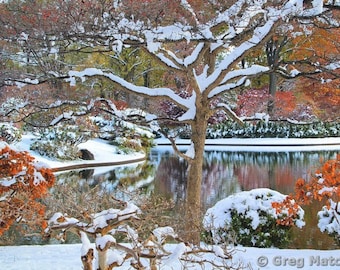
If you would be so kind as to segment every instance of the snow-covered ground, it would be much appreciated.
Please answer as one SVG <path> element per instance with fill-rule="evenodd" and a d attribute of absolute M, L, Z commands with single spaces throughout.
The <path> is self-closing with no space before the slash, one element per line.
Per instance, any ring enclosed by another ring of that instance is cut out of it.
<path fill-rule="evenodd" d="M 238 248 L 233 257 L 234 264 L 242 262 L 242 264 L 252 270 L 258 269 L 275 270 L 307 269 L 316 270 L 324 269 L 331 270 L 339 269 L 340 265 L 340 255 L 338 250 L 327 251 L 313 250 L 299 250 L 277 249 L 243 248 Z M 82 264 L 80 258 L 81 244 L 65 244 L 63 245 L 33 246 L 10 246 L 0 247 L 0 269 L 5 270 L 82 270 Z M 170 267 L 161 269 L 169 269 L 178 270 L 182 269 L 180 264 L 175 264 Z M 117 268 L 122 270 L 131 269 L 129 265 L 123 267 Z"/>
<path fill-rule="evenodd" d="M 122 154 L 118 154 L 115 146 L 108 144 L 105 140 L 99 139 L 93 139 L 79 145 L 79 149 L 86 149 L 90 151 L 94 156 L 94 160 L 87 160 L 67 161 L 63 162 L 54 160 L 40 155 L 30 150 L 30 145 L 35 136 L 31 135 L 24 135 L 21 141 L 13 145 L 13 149 L 20 151 L 28 151 L 38 161 L 44 163 L 48 166 L 55 169 L 59 169 L 66 168 L 70 166 L 79 165 L 81 164 L 91 166 L 96 166 L 103 163 L 112 166 L 116 165 L 115 164 L 119 165 L 126 162 L 130 164 L 134 162 L 138 162 L 142 159 L 145 159 L 145 155 L 142 153 Z"/>
<path fill-rule="evenodd" d="M 238 248 L 233 257 L 233 262 L 236 264 L 240 262 L 249 269 L 339 269 L 340 265 L 340 253 L 336 250 L 329 250 L 325 251 L 317 250 L 305 250 L 283 249 L 267 248 L 263 249 L 257 248 Z M 35 270 L 82 269 L 82 264 L 80 258 L 81 244 L 61 245 L 33 246 L 0 246 L 0 270 L 4 269 L 9 270 Z M 280 142 L 285 145 L 284 149 L 288 150 L 294 148 L 295 150 L 306 147 L 310 150 L 340 150 L 340 138 L 327 138 L 322 140 L 282 139 L 270 139 L 252 140 L 228 139 L 228 150 L 233 143 L 235 147 L 246 147 L 248 152 L 252 143 L 255 148 L 255 152 L 258 146 L 262 149 L 266 145 L 275 152 L 280 148 Z M 95 161 L 86 161 L 86 163 L 97 162 L 109 162 L 120 161 L 139 158 L 143 158 L 143 154 L 125 155 L 121 155 L 115 154 L 114 146 L 109 145 L 100 140 L 92 140 L 81 146 L 91 151 L 95 157 Z M 62 167 L 74 164 L 69 162 L 65 163 L 57 162 L 33 154 L 40 161 L 44 162 L 54 168 Z M 16 150 L 29 150 L 30 137 L 24 137 L 23 141 L 15 145 Z M 216 140 L 206 147 L 217 147 L 222 150 L 223 140 Z M 182 269 L 182 267 L 177 261 L 171 266 L 163 269 Z M 130 269 L 129 265 L 118 268 L 123 270 Z M 242 141 L 245 146 L 240 146 Z M 199 267 L 192 269 L 202 269 Z"/>

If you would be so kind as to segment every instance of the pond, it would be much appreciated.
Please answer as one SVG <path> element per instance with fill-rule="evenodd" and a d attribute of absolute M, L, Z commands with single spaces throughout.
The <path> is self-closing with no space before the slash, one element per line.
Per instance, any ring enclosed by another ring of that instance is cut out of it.
<path fill-rule="evenodd" d="M 206 209 L 214 205 L 217 201 L 237 192 L 258 188 L 268 188 L 276 190 L 284 194 L 293 193 L 295 181 L 299 178 L 309 179 L 313 173 L 320 165 L 323 160 L 334 159 L 339 151 L 305 151 L 301 152 L 287 151 L 276 152 L 240 151 L 226 151 L 210 150 L 205 152 L 205 157 L 203 169 L 202 200 Z M 117 167 L 103 167 L 85 170 L 69 171 L 57 174 L 57 185 L 51 190 L 52 196 L 58 203 L 53 205 L 49 211 L 62 211 L 64 204 L 68 204 L 69 208 L 75 193 L 85 194 L 74 202 L 74 210 L 77 204 L 89 204 L 92 210 L 98 205 L 104 203 L 98 193 L 113 193 L 123 186 L 129 191 L 140 190 L 147 194 L 155 194 L 165 198 L 172 199 L 175 203 L 180 203 L 185 199 L 186 189 L 186 162 L 175 155 L 169 147 L 159 147 L 152 150 L 148 160 L 142 163 Z M 292 234 L 293 241 L 289 247 L 293 248 L 334 249 L 338 247 L 333 243 L 332 238 L 320 232 L 317 227 L 316 213 L 322 208 L 322 203 L 316 203 L 308 207 L 304 207 L 307 224 L 302 230 L 293 230 Z M 20 239 L 16 244 L 28 244 L 32 239 Z M 93 192 L 98 200 L 94 201 L 85 195 Z M 120 192 L 119 198 L 125 200 L 129 195 L 125 192 Z M 39 240 L 35 239 L 35 243 L 39 243 Z"/>
<path fill-rule="evenodd" d="M 210 207 L 220 200 L 234 193 L 249 190 L 256 188 L 268 188 L 279 191 L 284 194 L 289 194 L 294 192 L 294 186 L 297 179 L 302 178 L 308 181 L 312 175 L 321 165 L 323 161 L 335 158 L 339 151 L 306 151 L 298 152 L 294 151 L 280 152 L 270 152 L 224 151 L 216 151 L 206 151 L 203 169 L 202 199 L 205 209 Z M 176 200 L 181 200 L 185 198 L 185 162 L 177 157 L 170 151 L 152 151 L 151 160 L 157 160 L 157 169 L 154 182 L 153 183 L 155 192 L 167 197 L 172 197 Z M 323 202 L 316 202 L 308 206 L 304 206 L 306 224 L 302 230 L 294 228 L 292 232 L 292 242 L 289 247 L 294 248 L 329 249 L 338 249 L 332 238 L 325 234 L 320 232 L 317 226 L 317 212 L 323 207 Z"/>

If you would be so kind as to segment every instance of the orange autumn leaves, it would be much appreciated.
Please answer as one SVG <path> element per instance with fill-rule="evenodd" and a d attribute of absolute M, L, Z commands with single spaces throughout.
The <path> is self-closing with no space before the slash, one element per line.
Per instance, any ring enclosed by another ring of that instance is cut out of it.
<path fill-rule="evenodd" d="M 46 168 L 41 168 L 37 166 L 37 163 L 34 163 L 34 158 L 26 152 L 18 152 L 10 149 L 7 145 L 0 150 L 0 236 L 15 222 L 23 222 L 29 226 L 36 226 L 37 225 L 44 226 L 43 217 L 44 219 L 45 207 L 38 200 L 44 196 L 47 195 L 48 189 L 54 184 L 55 178 L 51 170 Z"/>
<path fill-rule="evenodd" d="M 306 183 L 303 179 L 299 179 L 296 184 L 295 189 L 296 199 L 301 202 L 305 204 L 311 203 L 312 199 L 321 201 L 323 198 L 339 200 L 340 196 L 340 155 L 339 153 L 335 159 L 326 161 L 320 169 L 316 171 L 315 175 L 309 183 Z"/>
<path fill-rule="evenodd" d="M 277 221 L 280 225 L 293 225 L 293 218 L 297 215 L 298 205 L 307 204 L 311 203 L 313 199 L 320 201 L 324 199 L 331 199 L 334 201 L 339 201 L 340 197 L 340 154 L 338 154 L 335 159 L 329 160 L 324 163 L 320 169 L 316 171 L 315 175 L 312 177 L 311 181 L 307 182 L 303 179 L 298 179 L 295 185 L 295 195 L 290 195 L 282 202 L 276 202 L 272 204 L 278 214 L 282 213 L 283 209 L 288 209 L 288 212 L 285 218 Z M 327 207 L 329 207 L 330 200 L 327 200 Z"/>
<path fill-rule="evenodd" d="M 292 196 L 288 196 L 281 202 L 273 202 L 272 205 L 274 209 L 275 207 L 276 213 L 279 217 L 276 221 L 277 224 L 290 227 L 291 226 L 295 225 L 295 221 L 297 220 L 299 215 L 298 214 L 301 210 L 299 205 L 294 199 Z"/>

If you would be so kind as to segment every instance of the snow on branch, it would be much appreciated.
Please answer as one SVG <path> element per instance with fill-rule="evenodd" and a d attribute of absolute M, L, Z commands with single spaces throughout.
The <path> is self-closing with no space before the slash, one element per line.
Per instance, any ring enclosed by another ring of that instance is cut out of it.
<path fill-rule="evenodd" d="M 236 122 L 240 123 L 238 124 L 242 124 L 244 123 L 242 119 L 237 116 L 236 114 L 227 104 L 223 103 L 219 103 L 218 105 L 217 103 L 216 109 L 221 109 L 226 112 L 226 113 L 230 118 Z"/>
<path fill-rule="evenodd" d="M 318 15 L 322 13 L 323 11 L 323 0 L 313 0 L 311 1 L 312 7 L 308 9 L 305 9 L 302 14 L 303 17 L 310 17 Z"/>
<path fill-rule="evenodd" d="M 183 242 L 178 236 L 172 227 L 167 226 L 154 228 L 149 237 L 143 240 L 136 229 L 130 226 L 132 220 L 138 220 L 138 216 L 141 212 L 135 204 L 118 201 L 123 207 L 117 209 L 113 208 L 102 211 L 98 213 L 84 215 L 85 222 L 77 218 L 69 217 L 65 214 L 60 213 L 56 213 L 50 218 L 46 232 L 61 231 L 59 237 L 66 238 L 66 230 L 75 233 L 79 236 L 82 244 L 80 254 L 84 269 L 93 270 L 93 265 L 98 265 L 100 269 L 111 269 L 114 267 L 129 265 L 136 269 L 162 269 L 165 267 L 171 267 L 180 268 L 187 263 L 191 265 L 195 264 L 204 267 L 214 267 L 217 269 L 234 269 L 232 259 L 231 252 L 225 248 L 215 245 L 208 245 L 196 246 Z M 92 244 L 88 236 L 92 236 L 95 238 Z M 118 239 L 125 239 L 123 243 L 119 243 Z M 168 244 L 169 239 L 173 244 Z"/>
<path fill-rule="evenodd" d="M 184 59 L 184 62 L 183 62 L 186 67 L 194 63 L 198 59 L 200 54 L 204 48 L 204 43 L 202 42 L 200 42 L 195 48 L 191 54 Z"/>
<path fill-rule="evenodd" d="M 236 89 L 237 88 L 247 83 L 247 77 L 245 76 L 246 77 L 242 77 L 234 83 L 226 83 L 226 84 L 215 87 L 209 94 L 208 97 L 211 98 L 220 94 L 228 90 Z"/>
<path fill-rule="evenodd" d="M 212 74 L 206 77 L 200 77 L 200 87 L 202 90 L 209 89 L 217 81 L 221 80 L 225 80 L 226 73 L 234 63 L 252 49 L 260 44 L 269 33 L 271 33 L 272 29 L 277 21 L 279 20 L 279 16 L 272 16 L 264 25 L 259 27 L 255 29 L 253 34 L 250 38 L 246 40 L 240 45 L 231 50 L 224 58 L 219 64 L 218 66 Z M 248 69 L 243 71 L 250 74 L 255 75 L 264 71 L 262 67 L 259 71 L 259 66 L 255 65 L 254 68 Z M 204 82 L 204 85 L 201 83 Z"/>
<path fill-rule="evenodd" d="M 165 54 L 163 53 L 157 53 L 156 55 L 160 61 L 169 67 L 174 68 L 179 70 L 181 68 Z"/>
<path fill-rule="evenodd" d="M 71 111 L 69 112 L 65 112 L 61 114 L 50 122 L 50 126 L 52 126 L 56 125 L 60 122 L 65 119 L 65 120 L 69 120 L 73 118 L 73 112 Z"/>
<path fill-rule="evenodd" d="M 252 65 L 251 67 L 242 69 L 238 69 L 228 72 L 226 76 L 224 78 L 220 83 L 220 85 L 216 87 L 211 91 L 210 91 L 208 96 L 211 98 L 212 97 L 219 95 L 219 94 L 228 90 L 234 89 L 241 86 L 246 83 L 247 83 L 247 79 L 252 76 L 259 75 L 269 71 L 270 69 L 269 67 L 265 67 L 260 65 Z M 238 78 L 240 78 L 235 82 L 228 82 Z"/>
<path fill-rule="evenodd" d="M 226 82 L 241 76 L 249 76 L 261 74 L 269 71 L 269 67 L 258 65 L 255 64 L 250 67 L 241 69 L 237 69 L 229 72 L 228 73 L 224 78 L 220 84 L 226 83 Z"/>
<path fill-rule="evenodd" d="M 192 100 L 190 97 L 189 99 L 183 98 L 176 94 L 172 89 L 168 88 L 151 88 L 140 86 L 135 85 L 112 73 L 106 73 L 99 69 L 93 68 L 89 68 L 82 71 L 70 71 L 69 73 L 70 79 L 67 80 L 74 83 L 76 77 L 79 78 L 83 81 L 88 77 L 95 76 L 101 76 L 106 77 L 126 90 L 137 94 L 141 94 L 150 97 L 164 97 L 169 98 L 176 103 L 184 108 L 189 109 L 192 104 Z"/>
<path fill-rule="evenodd" d="M 161 61 L 171 68 L 180 69 L 183 67 L 187 67 L 192 64 L 196 61 L 198 60 L 200 54 L 204 47 L 204 42 L 199 42 L 195 47 L 192 53 L 188 56 L 183 59 L 180 58 L 176 56 L 176 54 L 171 51 L 167 50 L 161 50 L 164 52 L 160 52 L 156 54 L 155 54 Z"/>

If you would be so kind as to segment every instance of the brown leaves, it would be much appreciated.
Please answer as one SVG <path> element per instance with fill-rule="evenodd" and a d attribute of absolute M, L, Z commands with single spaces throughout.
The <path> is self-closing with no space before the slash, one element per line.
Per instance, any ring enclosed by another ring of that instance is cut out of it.
<path fill-rule="evenodd" d="M 275 207 L 276 213 L 277 215 L 278 213 L 278 219 L 276 220 L 277 224 L 285 226 L 293 226 L 295 225 L 295 221 L 298 217 L 298 213 L 301 211 L 298 204 L 294 199 L 292 196 L 288 196 L 281 202 L 273 202 L 272 205 L 274 209 Z"/>
<path fill-rule="evenodd" d="M 281 214 L 283 211 L 283 209 L 288 209 L 288 213 L 287 217 L 281 220 L 278 219 L 277 222 L 282 225 L 288 225 L 292 224 L 292 218 L 297 214 L 298 204 L 309 204 L 312 200 L 316 200 L 320 201 L 325 198 L 327 199 L 331 198 L 335 201 L 339 201 L 340 197 L 340 155 L 339 153 L 335 159 L 326 161 L 320 169 L 316 171 L 316 173 L 311 181 L 307 182 L 303 179 L 297 179 L 295 186 L 295 194 L 289 196 L 282 202 L 276 202 L 271 205 L 276 209 L 276 214 Z"/>
<path fill-rule="evenodd" d="M 0 205 L 1 210 L 0 217 L 0 235 L 4 233 L 15 222 L 25 221 L 29 224 L 32 220 L 34 225 L 40 224 L 43 225 L 43 219 L 45 211 L 45 207 L 37 200 L 47 194 L 49 188 L 53 185 L 55 178 L 51 170 L 46 168 L 37 168 L 34 162 L 34 158 L 26 152 L 17 152 L 7 146 L 0 150 L 0 197 L 3 198 Z"/>
<path fill-rule="evenodd" d="M 310 182 L 300 186 L 296 191 L 300 191 L 304 189 L 308 191 L 308 196 L 312 199 L 318 200 L 320 201 L 324 198 L 330 198 L 335 197 L 339 200 L 340 192 L 340 155 L 337 155 L 336 159 L 326 161 L 320 169 L 316 171 L 316 173 Z"/>

